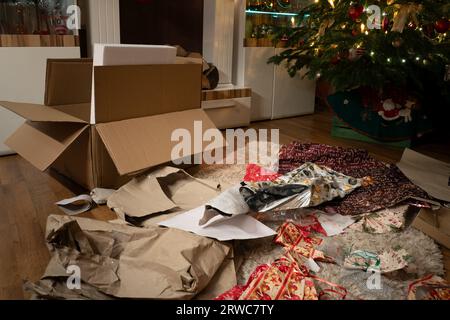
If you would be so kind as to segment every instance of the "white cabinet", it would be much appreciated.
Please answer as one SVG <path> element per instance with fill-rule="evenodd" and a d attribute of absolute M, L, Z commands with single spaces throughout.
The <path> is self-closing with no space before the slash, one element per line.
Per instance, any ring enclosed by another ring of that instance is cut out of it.
<path fill-rule="evenodd" d="M 42 104 L 44 101 L 46 68 L 47 58 L 80 58 L 80 51 L 78 47 L 0 47 L 0 101 L 12 101 Z M 4 108 L 0 107 L 0 155 L 4 155 L 12 153 L 3 143 L 23 122 L 24 120 Z"/>
<path fill-rule="evenodd" d="M 274 65 L 267 64 L 268 59 L 274 54 L 274 48 L 245 48 L 244 86 L 252 88 L 252 110 L 251 119 L 252 121 L 263 120 L 272 118 L 272 114 L 274 95 Z"/>
<path fill-rule="evenodd" d="M 234 46 L 233 79 L 234 85 L 249 87 L 253 90 L 252 103 L 252 121 L 276 119 L 310 114 L 314 113 L 315 105 L 315 100 L 316 82 L 306 79 L 302 79 L 301 74 L 292 79 L 287 72 L 286 68 L 283 64 L 279 66 L 267 63 L 269 58 L 281 52 L 284 48 L 266 47 L 245 47 L 246 21 L 246 0 L 235 0 Z"/>
<path fill-rule="evenodd" d="M 279 53 L 285 49 L 278 49 L 271 47 L 244 47 L 243 75 L 242 80 L 244 86 L 251 88 L 253 92 L 252 99 L 252 121 L 286 118 L 314 113 L 315 103 L 315 93 L 316 85 L 315 81 L 303 79 L 300 73 L 294 78 L 290 77 L 284 65 L 279 66 L 267 63 L 269 58 Z"/>
<path fill-rule="evenodd" d="M 302 78 L 303 72 L 299 73 L 293 78 L 289 75 L 285 66 L 281 65 L 274 67 L 274 79 L 272 119 L 284 118 L 305 115 L 314 113 L 315 107 L 315 99 L 316 83 L 317 82 Z M 280 54 L 283 49 L 275 49 L 275 54 Z"/>

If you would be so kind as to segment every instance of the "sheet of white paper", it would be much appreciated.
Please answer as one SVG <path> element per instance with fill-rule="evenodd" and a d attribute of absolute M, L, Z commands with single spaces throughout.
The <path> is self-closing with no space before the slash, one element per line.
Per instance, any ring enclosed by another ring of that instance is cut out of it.
<path fill-rule="evenodd" d="M 237 185 L 223 192 L 218 196 L 209 201 L 206 205 L 206 209 L 202 218 L 198 224 L 204 227 L 210 224 L 214 221 L 217 221 L 217 218 L 221 219 L 223 214 L 227 215 L 229 218 L 238 215 L 246 214 L 250 212 L 250 208 L 249 207 L 240 193 L 240 185 Z"/>
<path fill-rule="evenodd" d="M 337 214 L 319 213 L 321 214 L 317 214 L 317 218 L 329 237 L 331 237 L 343 233 L 345 229 L 355 223 L 355 220 L 350 217 Z"/>
<path fill-rule="evenodd" d="M 213 208 L 218 210 L 226 214 L 235 215 L 246 214 L 251 210 L 240 193 L 240 184 L 229 189 L 222 193 L 217 197 L 209 201 L 207 204 Z"/>
<path fill-rule="evenodd" d="M 204 213 L 205 207 L 203 206 L 179 215 L 171 219 L 158 223 L 161 226 L 178 229 L 194 233 L 201 236 L 212 238 L 222 241 L 256 239 L 268 237 L 276 235 L 275 231 L 269 228 L 257 220 L 247 215 L 238 215 L 231 218 L 217 217 L 213 219 L 224 219 L 221 221 L 215 220 L 210 222 L 206 227 L 199 226 L 199 222 L 202 218 Z"/>
<path fill-rule="evenodd" d="M 91 197 L 88 195 L 81 195 L 76 197 L 68 199 L 63 200 L 56 203 L 57 206 L 65 213 L 70 216 L 72 216 L 80 214 L 88 211 L 91 209 L 93 201 Z"/>

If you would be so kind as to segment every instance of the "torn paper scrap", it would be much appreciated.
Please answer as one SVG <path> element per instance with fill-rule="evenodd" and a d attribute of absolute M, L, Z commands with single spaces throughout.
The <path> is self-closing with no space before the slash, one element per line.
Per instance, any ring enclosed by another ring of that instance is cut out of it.
<path fill-rule="evenodd" d="M 365 271 L 377 271 L 383 273 L 388 273 L 404 269 L 408 266 L 407 260 L 409 256 L 406 250 L 400 248 L 396 249 L 390 249 L 380 254 L 375 253 L 362 250 L 358 250 L 353 252 L 345 258 L 344 267 L 348 269 L 359 269 Z"/>
<path fill-rule="evenodd" d="M 343 216 L 339 214 L 332 214 L 321 212 L 316 214 L 319 222 L 329 237 L 335 236 L 340 234 L 344 232 L 344 230 L 355 223 L 355 220 L 348 216 Z"/>
<path fill-rule="evenodd" d="M 409 285 L 408 294 L 408 300 L 450 300 L 450 284 L 446 281 L 440 277 L 435 275 L 429 275 L 413 282 Z"/>
<path fill-rule="evenodd" d="M 347 290 L 341 286 L 332 283 L 312 275 L 300 265 L 294 261 L 286 257 L 282 257 L 271 264 L 258 266 L 248 279 L 247 283 L 243 286 L 237 286 L 219 296 L 216 300 L 250 300 L 259 301 L 263 300 L 267 301 L 284 300 L 345 300 L 347 294 Z"/>
<path fill-rule="evenodd" d="M 323 243 L 322 239 L 315 237 L 311 237 L 308 229 L 290 222 L 285 222 L 279 229 L 277 235 L 274 240 L 274 243 L 278 244 L 284 247 L 287 253 L 300 264 L 304 265 L 305 263 L 303 258 L 310 259 L 327 263 L 334 263 L 334 259 L 328 256 L 323 252 L 317 249 Z"/>
<path fill-rule="evenodd" d="M 254 218 L 247 215 L 238 215 L 231 218 L 211 222 L 205 227 L 199 225 L 199 221 L 203 218 L 205 206 L 203 206 L 179 215 L 171 219 L 158 223 L 161 226 L 178 229 L 194 233 L 198 235 L 219 240 L 219 241 L 242 240 L 256 239 L 269 237 L 277 234 L 272 230 Z M 218 217 L 215 219 L 222 219 L 222 217 Z"/>
<path fill-rule="evenodd" d="M 426 156 L 409 149 L 406 149 L 401 160 L 397 165 L 404 175 L 416 185 L 425 191 L 431 196 L 440 200 L 450 202 L 450 164 Z"/>
<path fill-rule="evenodd" d="M 107 202 L 108 198 L 117 190 L 112 189 L 96 188 L 92 190 L 90 195 L 93 201 L 98 205 L 103 205 L 107 204 Z"/>
<path fill-rule="evenodd" d="M 92 198 L 88 195 L 81 195 L 79 196 L 57 202 L 56 205 L 66 214 L 70 216 L 74 216 L 88 211 L 92 208 L 93 202 Z"/>
<path fill-rule="evenodd" d="M 248 182 L 241 189 L 241 193 L 251 209 L 256 212 L 262 212 L 273 209 L 284 210 L 290 210 L 308 207 L 314 207 L 337 198 L 343 198 L 363 185 L 364 180 L 351 177 L 335 171 L 328 168 L 319 166 L 313 163 L 305 163 L 305 164 L 273 181 L 258 182 L 254 183 Z"/>
<path fill-rule="evenodd" d="M 349 229 L 361 232 L 365 232 L 373 234 L 382 234 L 392 232 L 397 232 L 401 230 L 405 225 L 406 220 L 405 217 L 405 213 L 407 210 L 407 206 L 401 206 L 397 208 L 386 209 L 378 212 L 369 214 L 363 217 L 356 223 L 349 228 Z"/>
<path fill-rule="evenodd" d="M 136 218 L 143 218 L 152 215 L 165 212 L 176 209 L 183 210 L 190 210 L 199 206 L 218 195 L 221 187 L 216 184 L 194 178 L 182 170 L 170 167 L 163 167 L 143 176 L 135 178 L 130 182 L 111 195 L 108 200 L 108 206 L 119 214 L 124 218 L 126 216 Z"/>
<path fill-rule="evenodd" d="M 205 212 L 203 217 L 199 222 L 199 226 L 204 226 L 209 222 L 215 217 L 219 215 L 227 217 L 231 217 L 235 216 L 249 213 L 250 209 L 246 202 L 244 200 L 240 193 L 240 184 L 227 190 L 208 202 L 205 207 Z"/>
<path fill-rule="evenodd" d="M 67 268 L 74 265 L 79 267 L 83 288 L 87 285 L 98 292 L 115 298 L 138 299 L 192 299 L 204 290 L 221 269 L 231 250 L 230 246 L 217 241 L 174 229 L 165 229 L 157 227 L 144 229 L 87 219 L 62 216 L 50 216 L 47 225 L 47 240 L 52 256 L 42 280 L 53 280 L 55 285 L 68 279 Z M 231 274 L 227 272 L 227 284 L 235 281 L 229 278 Z"/>
<path fill-rule="evenodd" d="M 246 169 L 246 174 L 244 178 L 245 183 L 246 182 L 255 182 L 274 181 L 280 177 L 281 175 L 276 172 L 269 169 L 267 169 L 255 164 L 249 164 Z"/>
<path fill-rule="evenodd" d="M 396 250 L 389 250 L 384 252 L 379 256 L 381 261 L 381 273 L 388 273 L 404 269 L 408 266 L 407 260 L 409 255 L 407 251 L 403 249 Z"/>
<path fill-rule="evenodd" d="M 368 271 L 381 271 L 381 264 L 380 257 L 375 253 L 370 252 L 361 250 L 358 250 L 353 252 L 345 258 L 344 263 L 344 267 L 348 269 Z"/>
<path fill-rule="evenodd" d="M 163 212 L 176 208 L 176 206 L 166 195 L 163 191 L 157 179 L 150 177 L 137 177 L 110 196 L 107 203 L 109 208 L 113 209 L 132 217 L 143 217 L 151 214 Z"/>

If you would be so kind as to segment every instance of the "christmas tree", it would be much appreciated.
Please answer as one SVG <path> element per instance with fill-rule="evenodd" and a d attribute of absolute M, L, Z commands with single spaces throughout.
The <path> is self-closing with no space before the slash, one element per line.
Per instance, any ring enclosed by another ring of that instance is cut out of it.
<path fill-rule="evenodd" d="M 284 40 L 287 49 L 279 55 L 271 58 L 269 62 L 279 64 L 285 64 L 290 75 L 294 76 L 305 67 L 308 71 L 307 76 L 312 79 L 320 77 L 330 83 L 339 91 L 368 86 L 381 91 L 388 86 L 407 88 L 420 99 L 426 99 L 431 80 L 433 88 L 437 88 L 435 92 L 448 96 L 449 88 L 448 76 L 450 60 L 449 21 L 450 0 L 422 1 L 388 0 L 350 1 L 338 0 L 316 0 L 311 4 L 306 6 L 299 13 L 298 25 L 294 28 L 279 30 L 274 37 L 276 42 Z"/>

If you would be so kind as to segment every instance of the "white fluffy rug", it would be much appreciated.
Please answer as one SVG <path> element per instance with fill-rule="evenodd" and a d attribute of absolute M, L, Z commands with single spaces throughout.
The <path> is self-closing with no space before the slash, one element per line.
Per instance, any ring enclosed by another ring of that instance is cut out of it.
<path fill-rule="evenodd" d="M 371 290 L 367 288 L 367 278 L 372 275 L 362 271 L 347 270 L 338 265 L 319 263 L 322 269 L 317 275 L 321 278 L 345 287 L 349 293 L 348 299 L 381 300 L 406 300 L 408 286 L 410 282 L 428 274 L 444 275 L 443 257 L 438 245 L 430 238 L 420 231 L 412 228 L 408 228 L 400 232 L 377 235 L 363 232 L 353 231 L 331 238 L 325 238 L 324 248 L 339 247 L 346 251 L 364 250 L 379 253 L 392 248 L 400 247 L 406 250 L 410 256 L 410 262 L 407 269 L 388 275 L 383 275 L 381 281 L 381 289 Z M 252 241 L 236 242 L 236 255 L 242 263 L 238 273 L 238 280 L 240 284 L 244 284 L 250 275 L 258 265 L 272 262 L 283 254 L 283 250 L 280 246 L 272 244 L 272 238 Z M 235 166 L 217 165 L 215 166 L 204 166 L 200 170 L 190 171 L 196 178 L 208 179 L 218 181 L 225 187 L 239 183 L 245 174 L 245 166 L 241 165 Z M 278 225 L 268 225 L 276 230 Z M 338 263 L 343 257 L 335 257 Z"/>

